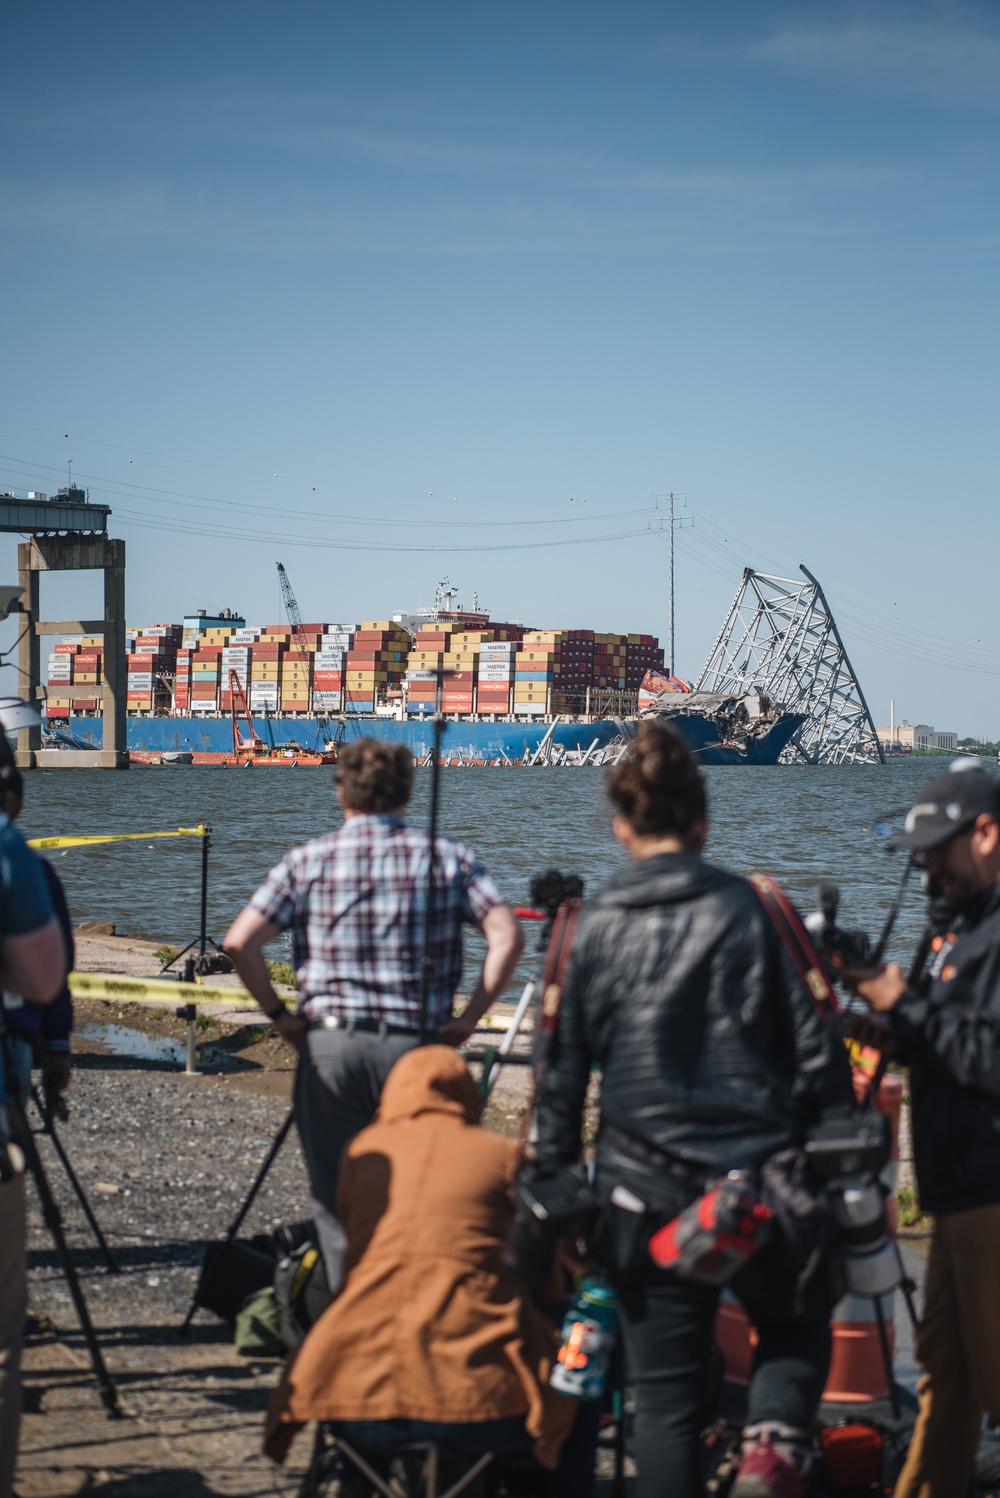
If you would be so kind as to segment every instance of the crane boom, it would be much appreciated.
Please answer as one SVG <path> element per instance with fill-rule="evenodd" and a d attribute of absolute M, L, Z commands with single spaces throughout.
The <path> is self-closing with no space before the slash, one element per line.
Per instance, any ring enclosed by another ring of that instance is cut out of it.
<path fill-rule="evenodd" d="M 302 618 L 299 607 L 283 564 L 278 562 L 277 567 L 284 605 L 288 616 L 289 622 L 296 631 L 301 628 Z"/>
<path fill-rule="evenodd" d="M 286 614 L 296 636 L 302 629 L 302 616 L 293 590 L 283 564 L 277 562 L 277 568 Z M 316 712 L 318 736 L 320 743 L 338 744 L 343 741 L 345 734 L 345 725 L 343 721 L 335 724 L 328 715 Z M 309 654 L 304 641 L 299 641 L 298 648 L 301 653 Z"/>

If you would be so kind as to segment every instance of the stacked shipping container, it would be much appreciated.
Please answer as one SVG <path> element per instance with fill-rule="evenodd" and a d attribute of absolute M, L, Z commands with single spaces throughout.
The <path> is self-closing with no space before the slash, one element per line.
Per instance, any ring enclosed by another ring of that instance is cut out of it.
<path fill-rule="evenodd" d="M 345 673 L 345 706 L 347 711 L 373 713 L 378 701 L 384 701 L 389 690 L 398 688 L 403 680 L 411 638 L 407 631 L 391 621 L 364 621 L 355 632 L 352 645 L 346 654 Z"/>
<path fill-rule="evenodd" d="M 652 635 L 599 634 L 585 630 L 523 631 L 516 625 L 444 620 L 430 622 L 413 636 L 393 621 L 329 624 L 249 626 L 236 619 L 230 625 L 219 619 L 203 629 L 156 624 L 128 634 L 128 711 L 143 713 L 170 710 L 161 685 L 164 678 L 175 677 L 173 710 L 180 714 L 229 712 L 232 708 L 231 673 L 235 673 L 253 714 L 370 713 L 397 696 L 411 715 L 434 713 L 438 700 L 446 716 L 534 716 L 585 711 L 590 688 L 636 691 L 648 670 L 663 670 L 663 653 Z M 49 715 L 99 710 L 102 675 L 101 640 L 68 636 L 49 656 Z"/>

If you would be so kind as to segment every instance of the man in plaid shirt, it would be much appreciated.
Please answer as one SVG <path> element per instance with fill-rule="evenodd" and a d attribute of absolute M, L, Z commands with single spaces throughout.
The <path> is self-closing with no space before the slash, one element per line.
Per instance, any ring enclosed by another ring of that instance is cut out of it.
<path fill-rule="evenodd" d="M 403 818 L 412 786 L 413 759 L 406 747 L 363 738 L 343 750 L 337 767 L 338 797 L 345 813 L 343 828 L 293 850 L 277 865 L 230 928 L 224 943 L 240 975 L 277 1030 L 300 1054 L 295 1087 L 296 1119 L 312 1190 L 314 1216 L 331 1289 L 340 1284 L 344 1237 L 334 1211 L 343 1146 L 374 1117 L 383 1083 L 396 1060 L 418 1042 L 430 853 L 428 835 L 408 826 Z M 433 962 L 428 1008 L 429 1035 L 440 1044 L 461 1045 L 509 981 L 524 945 L 520 927 L 498 888 L 469 846 L 440 837 L 436 840 L 434 917 L 430 950 Z M 263 955 L 266 944 L 290 928 L 299 990 L 298 1014 L 291 1014 L 274 990 Z M 487 955 L 471 998 L 460 1017 L 452 1017 L 452 1007 L 462 968 L 462 926 L 475 925 L 487 940 Z"/>

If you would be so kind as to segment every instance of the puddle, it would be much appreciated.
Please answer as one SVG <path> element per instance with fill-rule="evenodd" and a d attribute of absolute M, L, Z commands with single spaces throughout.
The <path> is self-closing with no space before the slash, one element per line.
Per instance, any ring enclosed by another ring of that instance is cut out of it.
<path fill-rule="evenodd" d="M 186 1045 L 174 1039 L 147 1034 L 136 1029 L 109 1023 L 95 1023 L 82 1024 L 76 1032 L 82 1038 L 100 1045 L 114 1055 L 152 1061 L 171 1063 L 184 1067 L 186 1059 Z"/>

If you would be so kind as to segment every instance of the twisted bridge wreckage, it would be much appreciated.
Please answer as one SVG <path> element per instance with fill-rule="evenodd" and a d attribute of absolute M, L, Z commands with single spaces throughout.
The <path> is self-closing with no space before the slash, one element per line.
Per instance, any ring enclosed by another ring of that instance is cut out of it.
<path fill-rule="evenodd" d="M 803 564 L 801 581 L 745 569 L 740 587 L 694 690 L 677 701 L 665 692 L 650 711 L 670 715 L 698 713 L 711 719 L 718 729 L 720 744 L 748 754 L 754 742 L 781 722 L 796 719 L 779 762 L 805 761 L 811 764 L 884 763 L 885 756 L 866 701 L 821 585 Z"/>

